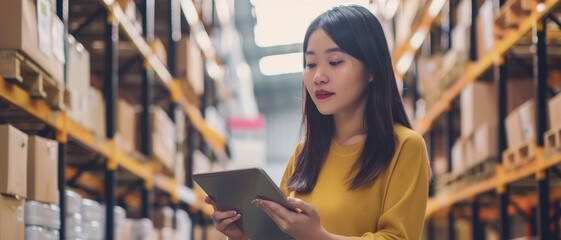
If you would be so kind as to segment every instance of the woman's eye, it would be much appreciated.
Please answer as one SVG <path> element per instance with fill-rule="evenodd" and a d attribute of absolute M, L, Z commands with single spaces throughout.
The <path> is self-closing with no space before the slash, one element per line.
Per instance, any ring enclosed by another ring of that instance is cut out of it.
<path fill-rule="evenodd" d="M 310 63 L 305 66 L 308 68 L 313 68 L 317 65 L 314 63 Z"/>
<path fill-rule="evenodd" d="M 331 61 L 328 63 L 332 66 L 336 66 L 343 62 L 344 61 Z"/>

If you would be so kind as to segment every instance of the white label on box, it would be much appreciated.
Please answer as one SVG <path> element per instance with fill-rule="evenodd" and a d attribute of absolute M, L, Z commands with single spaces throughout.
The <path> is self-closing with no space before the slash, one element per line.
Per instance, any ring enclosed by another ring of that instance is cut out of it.
<path fill-rule="evenodd" d="M 41 52 L 50 58 L 52 55 L 52 47 L 51 42 L 52 38 L 51 34 L 52 34 L 51 26 L 52 22 L 51 5 L 50 1 L 46 0 L 37 0 L 37 16 L 38 36 L 39 48 Z"/>
<path fill-rule="evenodd" d="M 24 220 L 24 211 L 23 206 L 18 206 L 17 209 L 17 221 L 19 222 L 23 222 Z"/>
<path fill-rule="evenodd" d="M 52 48 L 53 54 L 58 61 L 63 64 L 65 63 L 64 43 L 63 38 L 64 40 L 64 25 L 62 21 L 56 16 L 52 16 Z"/>
<path fill-rule="evenodd" d="M 57 147 L 58 147 L 56 143 L 52 142 L 47 142 L 47 146 L 50 158 L 50 160 L 54 160 L 56 164 L 56 162 L 58 159 L 58 151 Z"/>
<path fill-rule="evenodd" d="M 530 141 L 528 140 L 534 139 L 535 136 L 533 127 L 532 114 L 533 114 L 532 107 L 532 103 L 528 103 L 521 106 L 520 107 L 519 112 L 522 124 L 523 132 L 523 136 L 525 141 Z"/>

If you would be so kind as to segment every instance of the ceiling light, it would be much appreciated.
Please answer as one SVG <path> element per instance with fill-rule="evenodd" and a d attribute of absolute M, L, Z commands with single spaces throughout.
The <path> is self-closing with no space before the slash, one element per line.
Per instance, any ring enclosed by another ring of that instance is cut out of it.
<path fill-rule="evenodd" d="M 445 0 L 433 0 L 430 5 L 429 8 L 428 12 L 430 16 L 435 17 L 442 9 L 445 3 Z"/>
<path fill-rule="evenodd" d="M 286 74 L 291 73 L 297 73 L 302 72 L 303 68 L 302 60 L 302 52 L 297 52 L 299 53 L 294 53 L 275 55 L 268 56 L 264 57 L 259 60 L 259 68 L 262 74 L 269 76 L 274 75 Z"/>

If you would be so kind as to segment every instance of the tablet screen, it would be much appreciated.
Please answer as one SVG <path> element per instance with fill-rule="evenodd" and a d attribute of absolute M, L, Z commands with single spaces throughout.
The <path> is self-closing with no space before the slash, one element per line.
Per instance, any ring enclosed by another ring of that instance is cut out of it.
<path fill-rule="evenodd" d="M 241 214 L 241 218 L 234 222 L 246 235 L 252 239 L 291 239 L 293 238 L 281 231 L 272 219 L 265 213 L 251 202 L 255 199 L 259 198 L 273 201 L 279 203 L 292 211 L 296 211 L 287 204 L 286 198 L 277 186 L 263 170 L 259 168 L 244 169 L 217 172 L 193 174 L 193 179 L 206 193 L 214 201 L 218 208 L 222 211 L 234 210 Z"/>

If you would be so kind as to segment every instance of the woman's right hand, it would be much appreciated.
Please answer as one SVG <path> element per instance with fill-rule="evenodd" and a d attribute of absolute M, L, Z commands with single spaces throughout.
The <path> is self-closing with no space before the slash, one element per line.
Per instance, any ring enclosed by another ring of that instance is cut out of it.
<path fill-rule="evenodd" d="M 239 219 L 242 216 L 234 211 L 220 211 L 214 202 L 209 196 L 205 196 L 205 202 L 213 206 L 214 212 L 211 217 L 214 223 L 215 228 L 220 232 L 232 240 L 249 240 L 249 238 L 243 234 L 243 233 L 233 222 Z"/>

